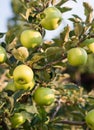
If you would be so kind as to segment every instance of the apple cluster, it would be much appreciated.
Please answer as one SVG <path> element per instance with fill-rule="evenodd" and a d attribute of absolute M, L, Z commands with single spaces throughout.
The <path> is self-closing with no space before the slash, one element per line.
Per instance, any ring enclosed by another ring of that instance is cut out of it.
<path fill-rule="evenodd" d="M 21 89 L 28 90 L 26 89 L 32 90 L 35 84 L 34 75 L 33 70 L 29 67 L 26 65 L 23 64 L 18 66 L 14 69 L 13 73 L 14 85 L 16 89 L 17 90 Z M 36 90 L 34 94 L 34 98 L 35 102 L 39 105 L 49 105 L 53 103 L 55 98 L 53 90 L 49 88 L 40 87 L 37 89 Z"/>
<path fill-rule="evenodd" d="M 35 82 L 34 79 L 34 75 L 33 71 L 29 66 L 22 64 L 18 66 L 14 69 L 13 73 L 13 77 L 14 83 L 16 90 L 23 89 L 25 90 L 30 89 L 31 90 L 34 86 Z"/>
<path fill-rule="evenodd" d="M 55 7 L 49 7 L 47 8 L 42 12 L 40 16 L 42 16 L 40 23 L 41 26 L 45 29 L 50 30 L 54 30 L 59 27 L 60 24 L 62 20 L 62 13 Z M 42 41 L 42 36 L 40 32 L 35 30 L 32 30 L 28 29 L 30 30 L 25 30 L 21 33 L 20 40 L 22 45 L 27 48 L 34 48 L 41 44 L 43 40 Z"/>

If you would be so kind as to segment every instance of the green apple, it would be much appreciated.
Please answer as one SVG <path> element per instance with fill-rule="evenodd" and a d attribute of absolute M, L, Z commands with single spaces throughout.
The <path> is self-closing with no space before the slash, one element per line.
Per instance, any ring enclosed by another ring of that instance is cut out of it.
<path fill-rule="evenodd" d="M 26 120 L 22 113 L 14 113 L 14 114 L 10 119 L 12 126 L 12 128 L 17 128 L 25 122 Z"/>
<path fill-rule="evenodd" d="M 4 63 L 5 62 L 7 58 L 7 54 L 5 49 L 1 46 L 0 47 L 0 63 Z"/>
<path fill-rule="evenodd" d="M 90 111 L 89 111 L 86 116 L 85 119 L 86 122 L 89 128 L 91 128 L 91 130 L 94 130 L 94 109 Z"/>
<path fill-rule="evenodd" d="M 10 81 L 9 81 L 5 88 L 5 90 L 9 90 L 15 92 L 16 90 L 15 85 L 13 80 L 12 80 Z"/>
<path fill-rule="evenodd" d="M 48 30 L 55 30 L 60 24 L 62 20 L 62 13 L 59 11 L 60 10 L 55 7 L 49 7 L 44 10 L 42 15 L 44 16 L 40 23 L 42 27 Z"/>
<path fill-rule="evenodd" d="M 34 99 L 36 103 L 36 104 L 41 105 L 50 105 L 54 102 L 55 98 L 55 96 L 53 90 L 49 88 L 40 87 L 38 88 L 37 88 L 34 94 Z"/>
<path fill-rule="evenodd" d="M 89 50 L 90 51 L 94 53 L 94 38 L 88 38 L 82 42 L 81 45 L 82 46 L 86 46 Z"/>
<path fill-rule="evenodd" d="M 27 48 L 33 48 L 41 44 L 42 42 L 42 37 L 40 33 L 41 32 L 39 32 L 35 30 L 25 30 L 21 33 L 20 38 L 20 40 L 22 45 Z"/>
<path fill-rule="evenodd" d="M 32 81 L 34 76 L 33 70 L 28 66 L 23 64 L 22 64 L 18 66 L 14 69 L 13 73 L 13 77 L 14 81 L 18 83 L 19 84 L 26 84 Z"/>
<path fill-rule="evenodd" d="M 73 48 L 68 51 L 67 56 L 68 61 L 70 65 L 74 66 L 78 66 L 86 64 L 87 60 L 87 53 L 84 49 L 80 47 L 75 47 L 77 48 Z"/>
<path fill-rule="evenodd" d="M 34 78 L 31 82 L 24 84 L 19 84 L 18 82 L 14 81 L 15 86 L 16 90 L 21 90 L 19 89 L 28 90 L 26 89 L 32 90 L 34 87 L 35 83 Z"/>
<path fill-rule="evenodd" d="M 94 53 L 94 42 L 90 44 L 89 43 L 88 47 L 90 51 Z"/>

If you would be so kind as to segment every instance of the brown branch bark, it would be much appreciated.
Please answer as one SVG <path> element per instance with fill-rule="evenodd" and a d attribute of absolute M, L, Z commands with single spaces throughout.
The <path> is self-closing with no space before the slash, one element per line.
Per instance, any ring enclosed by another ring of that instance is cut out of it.
<path fill-rule="evenodd" d="M 83 121 L 71 121 L 63 120 L 56 123 L 60 123 L 72 125 L 77 125 L 82 126 L 87 124 Z"/>
<path fill-rule="evenodd" d="M 35 71 L 42 70 L 43 70 L 52 66 L 60 62 L 66 58 L 66 55 L 63 56 L 57 60 L 49 63 L 38 69 L 34 69 Z"/>

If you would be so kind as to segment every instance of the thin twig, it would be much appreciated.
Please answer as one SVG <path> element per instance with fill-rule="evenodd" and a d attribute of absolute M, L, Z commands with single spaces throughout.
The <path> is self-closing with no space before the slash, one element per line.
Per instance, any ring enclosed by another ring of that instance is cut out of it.
<path fill-rule="evenodd" d="M 54 119 L 54 118 L 57 114 L 59 110 L 61 107 L 61 100 L 59 100 L 56 108 L 51 118 L 51 120 Z"/>
<path fill-rule="evenodd" d="M 63 120 L 56 123 L 60 123 L 72 125 L 79 125 L 82 126 L 87 124 L 83 121 L 82 122 L 80 121 L 71 121 Z"/>
<path fill-rule="evenodd" d="M 43 70 L 52 66 L 53 65 L 54 65 L 60 62 L 66 58 L 65 54 L 64 56 L 63 56 L 57 60 L 49 63 L 38 69 L 34 69 L 35 71 L 42 70 Z"/>

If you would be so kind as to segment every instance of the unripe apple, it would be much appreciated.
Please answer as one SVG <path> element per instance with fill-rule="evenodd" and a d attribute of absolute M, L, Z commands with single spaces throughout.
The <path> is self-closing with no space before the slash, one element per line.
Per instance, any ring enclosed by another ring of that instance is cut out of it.
<path fill-rule="evenodd" d="M 94 130 L 94 109 L 90 111 L 89 111 L 86 116 L 85 119 L 86 122 L 89 128 L 91 128 L 91 130 Z"/>
<path fill-rule="evenodd" d="M 40 87 L 35 91 L 34 96 L 34 98 L 35 102 L 39 105 L 50 105 L 54 102 L 55 98 L 55 96 L 53 90 L 49 88 Z"/>
<path fill-rule="evenodd" d="M 73 66 L 78 66 L 86 64 L 87 60 L 87 53 L 86 52 L 83 48 L 79 47 L 75 47 L 77 48 L 73 48 L 68 51 L 67 56 L 69 64 Z"/>
<path fill-rule="evenodd" d="M 14 113 L 14 114 L 10 119 L 12 126 L 12 128 L 17 128 L 25 122 L 26 120 L 22 113 Z"/>
<path fill-rule="evenodd" d="M 28 66 L 23 64 L 22 64 L 18 66 L 14 69 L 13 73 L 13 77 L 14 81 L 18 83 L 19 84 L 23 84 L 21 85 L 26 84 L 32 81 L 34 76 L 32 69 Z"/>
<path fill-rule="evenodd" d="M 24 84 L 19 84 L 18 82 L 14 81 L 15 86 L 16 90 L 21 90 L 19 89 L 28 90 L 26 89 L 32 90 L 35 84 L 34 78 L 31 82 Z"/>
<path fill-rule="evenodd" d="M 89 43 L 88 47 L 90 51 L 94 53 L 94 42 L 90 44 Z"/>
<path fill-rule="evenodd" d="M 27 48 L 33 48 L 40 45 L 42 42 L 42 37 L 40 33 L 41 32 L 39 32 L 35 30 L 25 30 L 21 33 L 20 40 L 22 45 Z"/>
<path fill-rule="evenodd" d="M 82 42 L 81 45 L 82 46 L 87 46 L 89 50 L 90 51 L 94 53 L 94 38 L 88 38 Z"/>
<path fill-rule="evenodd" d="M 1 46 L 0 47 L 0 63 L 4 63 L 5 62 L 7 58 L 7 54 L 5 49 Z"/>
<path fill-rule="evenodd" d="M 44 16 L 40 23 L 42 26 L 44 28 L 48 30 L 55 30 L 60 24 L 62 20 L 62 13 L 59 11 L 60 10 L 55 7 L 49 7 L 45 9 L 42 15 Z"/>

